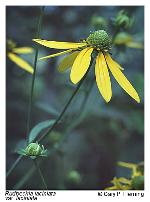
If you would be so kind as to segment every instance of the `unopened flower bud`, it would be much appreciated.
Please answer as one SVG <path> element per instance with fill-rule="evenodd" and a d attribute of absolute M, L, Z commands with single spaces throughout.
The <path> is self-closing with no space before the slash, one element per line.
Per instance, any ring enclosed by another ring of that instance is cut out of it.
<path fill-rule="evenodd" d="M 121 10 L 117 15 L 114 22 L 115 26 L 118 27 L 126 29 L 130 28 L 133 24 L 134 20 L 134 18 L 133 17 L 129 17 L 127 13 L 123 10 Z"/>

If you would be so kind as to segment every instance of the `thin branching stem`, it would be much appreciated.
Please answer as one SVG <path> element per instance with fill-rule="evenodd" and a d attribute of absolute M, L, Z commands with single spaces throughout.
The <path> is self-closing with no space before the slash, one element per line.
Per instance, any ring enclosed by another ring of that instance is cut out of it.
<path fill-rule="evenodd" d="M 53 130 L 56 126 L 66 111 L 70 104 L 80 88 L 86 77 L 90 69 L 90 67 L 82 79 L 77 86 L 75 90 L 71 96 L 67 103 L 58 117 L 52 126 L 49 128 L 48 129 L 37 141 L 40 142 L 46 138 L 49 133 L 53 131 Z M 8 173 L 7 176 L 8 177 L 14 170 L 22 158 L 24 156 L 19 156 L 13 164 L 7 173 Z M 31 102 L 29 112 L 30 116 L 31 114 L 32 98 L 31 96 Z M 92 56 L 92 58 L 89 66 L 91 67 L 93 63 L 94 59 Z M 37 50 L 37 56 L 38 54 L 38 48 Z M 36 63 L 38 62 L 35 59 Z M 34 90 L 34 86 L 33 84 L 33 88 Z M 36 69 L 36 64 L 35 67 Z M 43 10 L 44 12 L 44 9 Z M 35 82 L 35 79 L 34 80 Z"/>
<path fill-rule="evenodd" d="M 92 89 L 95 82 L 95 80 L 92 80 L 87 91 L 85 93 L 84 98 L 81 104 L 79 112 L 80 111 L 81 111 L 80 115 L 77 115 L 77 117 L 79 117 L 74 119 L 76 120 L 72 121 L 72 124 L 67 126 L 66 131 L 65 129 L 65 134 L 62 139 L 58 144 L 58 147 L 53 147 L 49 152 L 48 156 L 52 155 L 53 153 L 54 155 L 54 151 L 55 153 L 60 146 L 61 148 L 61 146 L 69 135 L 71 130 L 77 126 L 83 118 L 87 102 Z M 18 183 L 14 186 L 14 189 L 18 189 L 22 188 L 24 184 L 28 181 L 33 174 L 35 170 L 35 167 L 32 167 L 30 170 L 30 172 L 26 173 L 26 175 L 22 177 Z M 43 162 L 42 159 L 39 161 L 39 165 Z"/>
<path fill-rule="evenodd" d="M 28 146 L 29 138 L 29 134 L 28 136 L 30 128 L 31 116 L 32 107 L 33 99 L 33 95 L 35 80 L 36 75 L 37 61 L 38 53 L 38 49 L 37 45 L 35 51 L 34 68 L 34 72 L 32 77 L 31 90 L 29 101 L 29 105 L 27 119 L 27 125 L 26 138 L 27 144 Z M 38 38 L 39 38 L 41 30 L 42 21 L 44 13 L 45 6 L 44 8 L 44 5 L 41 9 L 40 16 L 39 15 L 38 25 L 37 32 L 35 37 Z M 19 156 L 13 164 L 8 171 L 6 175 L 8 177 L 16 167 L 22 158 L 22 156 Z"/>
<path fill-rule="evenodd" d="M 32 107 L 33 103 L 33 97 L 34 89 L 36 74 L 37 67 L 38 51 L 38 46 L 36 46 L 35 51 L 34 66 L 33 64 L 34 69 L 34 72 L 32 77 L 31 88 L 29 100 L 28 114 L 27 117 L 27 129 L 26 136 L 27 146 L 29 142 L 29 133 L 31 122 Z M 44 7 L 45 9 L 44 5 L 41 9 L 40 17 L 39 18 L 37 31 L 36 36 L 36 38 L 39 38 L 40 36 L 41 29 L 43 16 L 44 14 Z"/>
<path fill-rule="evenodd" d="M 49 129 L 42 135 L 44 136 L 40 136 L 42 137 L 38 139 L 38 143 L 39 142 L 46 138 L 49 133 L 52 132 L 52 131 L 58 123 L 66 111 L 70 104 L 73 99 L 77 93 L 86 77 L 90 69 L 91 68 L 89 68 L 87 72 L 83 78 L 77 86 L 75 90 L 68 101 L 64 108 L 54 123 L 51 128 L 47 128 Z M 9 169 L 7 177 L 11 174 L 22 158 L 24 156 L 19 156 L 10 169 Z M 90 66 L 91 67 L 93 63 L 94 59 L 92 57 L 91 61 Z"/>
<path fill-rule="evenodd" d="M 41 170 L 37 161 L 37 159 L 35 159 L 33 160 L 36 168 L 41 179 L 45 190 L 48 190 L 48 188 L 45 180 Z"/>
<path fill-rule="evenodd" d="M 22 158 L 23 156 L 20 155 L 13 164 L 8 171 L 6 175 L 6 177 L 8 177 L 16 167 Z"/>
<path fill-rule="evenodd" d="M 75 90 L 65 106 L 60 114 L 52 126 L 53 127 L 48 128 L 46 132 L 36 141 L 40 142 L 43 141 L 47 136 L 50 132 L 51 133 L 62 117 L 68 108 L 70 104 L 80 88 L 86 77 L 90 69 L 90 68 L 88 70 L 82 79 L 77 86 Z M 90 67 L 91 67 L 93 63 L 93 59 L 92 57 Z"/>

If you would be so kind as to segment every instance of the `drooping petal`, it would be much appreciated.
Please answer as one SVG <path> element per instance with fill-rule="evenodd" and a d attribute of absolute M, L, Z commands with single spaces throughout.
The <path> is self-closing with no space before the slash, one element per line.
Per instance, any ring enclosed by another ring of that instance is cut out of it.
<path fill-rule="evenodd" d="M 114 64 L 114 62 L 111 58 L 109 54 L 106 54 L 106 59 L 108 66 L 114 77 L 121 87 L 134 99 L 139 103 L 140 102 L 140 98 L 139 98 L 138 94 L 134 88 L 125 76 L 120 70 L 119 68 L 116 68 L 116 61 Z"/>
<path fill-rule="evenodd" d="M 112 62 L 114 62 L 112 63 L 116 66 L 114 67 L 121 69 L 119 70 L 123 70 L 125 69 L 121 67 L 116 61 L 112 60 L 112 59 L 108 53 L 109 60 Z"/>
<path fill-rule="evenodd" d="M 109 102 L 112 96 L 112 92 L 110 78 L 106 62 L 103 54 L 101 53 L 99 53 L 96 60 L 95 70 L 96 82 L 99 90 L 106 102 Z"/>
<path fill-rule="evenodd" d="M 12 51 L 13 53 L 22 54 L 29 54 L 33 52 L 35 50 L 33 48 L 29 47 L 21 47 L 17 48 L 13 48 Z"/>
<path fill-rule="evenodd" d="M 75 84 L 79 82 L 83 77 L 87 71 L 89 67 L 91 59 L 91 54 L 93 50 L 93 48 L 86 48 L 84 49 L 79 53 L 74 62 L 72 67 L 70 77 L 71 81 Z"/>
<path fill-rule="evenodd" d="M 65 57 L 60 63 L 58 67 L 58 71 L 61 72 L 63 72 L 72 66 L 76 58 L 79 53 L 79 51 L 76 51 L 71 54 Z"/>
<path fill-rule="evenodd" d="M 20 67 L 25 70 L 32 74 L 33 74 L 33 70 L 34 71 L 31 65 L 29 64 L 24 60 L 20 57 L 13 53 L 10 52 L 6 55 L 8 55 L 9 59 L 19 66 Z"/>
<path fill-rule="evenodd" d="M 54 54 L 53 54 L 39 58 L 39 60 L 46 59 L 59 56 L 70 52 L 73 50 L 68 50 L 66 51 L 61 52 Z"/>
<path fill-rule="evenodd" d="M 86 45 L 86 43 L 79 43 L 65 42 L 50 41 L 39 39 L 34 39 L 32 40 L 40 44 L 49 48 L 62 49 L 76 49 L 78 48 Z"/>

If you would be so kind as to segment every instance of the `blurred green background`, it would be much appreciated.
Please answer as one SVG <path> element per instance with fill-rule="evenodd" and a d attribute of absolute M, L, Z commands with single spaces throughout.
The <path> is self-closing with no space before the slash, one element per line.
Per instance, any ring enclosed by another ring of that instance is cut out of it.
<path fill-rule="evenodd" d="M 55 152 L 43 160 L 40 165 L 46 179 L 49 189 L 77 189 L 86 190 L 90 189 L 99 190 L 109 186 L 111 179 L 115 176 L 123 176 L 127 177 L 131 174 L 127 170 L 116 166 L 117 161 L 123 161 L 137 163 L 144 160 L 144 53 L 143 49 L 119 48 L 113 47 L 112 52 L 112 57 L 125 68 L 124 72 L 139 94 L 141 99 L 141 103 L 137 104 L 120 88 L 116 81 L 111 77 L 112 82 L 113 94 L 111 102 L 106 104 L 99 92 L 95 82 L 87 100 L 84 112 L 82 117 L 80 117 L 84 95 L 94 79 L 94 69 L 92 68 L 88 77 L 77 95 L 74 99 L 62 120 L 54 130 L 43 143 L 49 149 L 55 148 Z M 112 24 L 113 19 L 121 9 L 125 9 L 130 15 L 134 17 L 135 22 L 128 32 L 138 40 L 143 42 L 144 22 L 144 7 L 140 6 L 132 6 L 128 7 L 118 6 L 46 6 L 42 26 L 41 39 L 60 41 L 71 41 L 76 42 L 88 36 L 90 32 L 95 30 L 92 18 L 95 16 L 101 16 L 108 20 L 106 29 L 110 35 L 114 32 Z M 6 165 L 8 170 L 18 156 L 17 149 L 24 145 L 26 135 L 27 113 L 30 91 L 32 75 L 19 68 L 12 61 L 7 60 L 7 75 L 6 82 L 7 90 L 6 94 L 7 100 L 7 136 Z M 58 73 L 57 66 L 63 56 L 46 60 L 38 61 L 36 82 L 34 92 L 34 106 L 32 112 L 32 127 L 42 121 L 50 119 L 55 119 L 61 111 L 75 88 L 71 83 L 69 79 L 69 71 L 63 74 Z M 37 23 L 40 11 L 40 7 L 18 6 L 7 6 L 6 10 L 7 14 L 6 37 L 15 41 L 18 47 L 25 46 L 34 46 L 33 39 L 37 30 Z M 42 185 L 38 175 L 34 168 L 32 160 L 24 158 L 6 181 L 6 189 L 42 189 Z M 56 50 L 50 49 L 40 46 L 39 57 L 58 52 Z M 34 53 L 23 57 L 32 64 L 34 60 Z M 62 137 L 67 134 L 66 139 L 59 145 L 62 140 Z M 71 126 L 75 123 L 75 127 Z"/>

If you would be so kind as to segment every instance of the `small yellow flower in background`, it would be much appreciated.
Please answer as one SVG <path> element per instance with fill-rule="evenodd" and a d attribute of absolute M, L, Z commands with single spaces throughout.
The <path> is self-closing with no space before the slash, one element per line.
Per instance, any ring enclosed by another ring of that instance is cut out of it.
<path fill-rule="evenodd" d="M 145 163 L 141 162 L 138 164 L 131 163 L 125 162 L 118 162 L 118 166 L 119 166 L 130 169 L 131 170 L 131 174 L 129 178 L 130 179 L 128 179 L 124 177 L 118 177 L 120 178 L 115 177 L 110 181 L 113 185 L 109 187 L 105 188 L 105 190 L 143 190 L 144 188 L 144 164 Z"/>
<path fill-rule="evenodd" d="M 131 169 L 132 173 L 132 177 L 141 176 L 139 175 L 143 174 L 144 170 L 143 172 L 144 168 L 144 166 L 143 162 L 142 162 L 138 164 L 133 163 L 123 162 L 119 161 L 118 163 L 118 167 L 119 166 L 126 168 Z"/>
<path fill-rule="evenodd" d="M 144 48 L 142 43 L 140 42 L 135 41 L 133 37 L 129 34 L 125 32 L 119 32 L 116 36 L 114 40 L 114 44 L 117 45 L 122 45 L 126 46 L 130 48 L 142 49 Z"/>
<path fill-rule="evenodd" d="M 97 53 L 95 69 L 95 73 L 97 86 L 101 94 L 107 103 L 111 100 L 112 95 L 111 80 L 110 82 L 109 69 L 112 74 L 121 87 L 134 99 L 139 103 L 140 99 L 137 92 L 122 72 L 122 67 L 112 59 L 109 53 L 111 46 L 111 40 L 106 31 L 102 30 L 98 30 L 90 34 L 86 39 L 79 43 L 63 42 L 50 41 L 39 39 L 34 39 L 32 40 L 40 44 L 49 48 L 62 49 L 68 49 L 65 51 L 39 58 L 44 59 L 55 57 L 64 54 L 71 53 L 61 61 L 58 68 L 59 72 L 63 72 L 71 67 L 70 80 L 75 84 L 79 82 L 84 76 L 89 68 L 93 51 L 96 51 Z"/>
<path fill-rule="evenodd" d="M 131 181 L 129 179 L 122 177 L 118 178 L 114 177 L 112 181 L 111 179 L 111 183 L 114 185 L 106 188 L 104 189 L 106 190 L 130 190 L 131 185 Z"/>
<path fill-rule="evenodd" d="M 33 52 L 33 48 L 29 47 L 16 47 L 16 44 L 11 40 L 7 40 L 7 54 L 8 58 L 21 68 L 32 74 L 33 74 L 33 70 L 34 71 L 32 66 L 27 62 L 19 56 L 16 54 L 29 54 Z"/>

